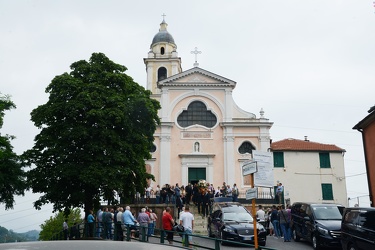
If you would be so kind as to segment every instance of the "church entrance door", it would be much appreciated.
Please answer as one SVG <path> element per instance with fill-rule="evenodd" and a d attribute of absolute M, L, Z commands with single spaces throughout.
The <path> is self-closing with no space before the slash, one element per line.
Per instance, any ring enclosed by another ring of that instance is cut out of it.
<path fill-rule="evenodd" d="M 198 182 L 200 180 L 206 180 L 206 168 L 189 168 L 188 171 L 188 179 L 189 183 L 194 184 Z"/>

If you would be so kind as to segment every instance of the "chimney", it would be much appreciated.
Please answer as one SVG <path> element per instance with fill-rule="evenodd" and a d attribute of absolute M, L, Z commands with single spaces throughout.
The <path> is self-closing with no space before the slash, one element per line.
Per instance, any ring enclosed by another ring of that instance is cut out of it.
<path fill-rule="evenodd" d="M 310 141 L 308 139 L 308 136 L 304 136 L 304 140 L 306 141 Z"/>

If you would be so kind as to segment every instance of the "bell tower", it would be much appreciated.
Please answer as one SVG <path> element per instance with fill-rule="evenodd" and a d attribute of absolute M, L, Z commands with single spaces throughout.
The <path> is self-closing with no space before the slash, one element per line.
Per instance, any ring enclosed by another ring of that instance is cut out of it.
<path fill-rule="evenodd" d="M 157 86 L 157 82 L 165 79 L 171 76 L 182 72 L 181 63 L 181 58 L 178 58 L 177 47 L 171 34 L 167 30 L 167 24 L 164 19 L 165 15 L 163 15 L 163 20 L 160 26 L 159 32 L 153 38 L 147 58 L 144 58 L 144 62 L 146 66 L 147 78 L 147 89 L 151 91 L 155 95 L 160 95 L 160 90 Z"/>

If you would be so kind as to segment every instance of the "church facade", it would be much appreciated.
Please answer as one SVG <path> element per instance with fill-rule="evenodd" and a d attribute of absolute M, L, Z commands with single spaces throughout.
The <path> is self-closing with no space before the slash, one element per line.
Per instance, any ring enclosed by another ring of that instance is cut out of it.
<path fill-rule="evenodd" d="M 151 183 L 152 186 L 177 183 L 184 185 L 203 179 L 217 187 L 224 182 L 232 186 L 235 182 L 240 189 L 247 189 L 250 184 L 249 177 L 242 176 L 242 164 L 252 159 L 252 150 L 269 151 L 270 147 L 270 135 L 269 131 L 273 123 L 264 117 L 264 113 L 261 109 L 258 117 L 253 113 L 245 111 L 238 107 L 233 99 L 232 93 L 236 86 L 236 82 L 201 68 L 196 61 L 193 68 L 183 71 L 180 58 L 178 57 L 177 46 L 172 36 L 167 30 L 167 24 L 163 19 L 158 33 L 153 38 L 148 55 L 144 60 L 147 74 L 147 89 L 153 93 L 152 97 L 161 102 L 159 113 L 161 124 L 155 132 L 154 146 L 151 152 L 153 157 L 145 162 L 147 171 L 155 176 L 156 183 Z"/>

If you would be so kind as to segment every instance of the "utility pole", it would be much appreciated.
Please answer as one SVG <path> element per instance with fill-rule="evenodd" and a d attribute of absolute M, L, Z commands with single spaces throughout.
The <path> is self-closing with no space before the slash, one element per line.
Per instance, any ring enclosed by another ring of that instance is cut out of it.
<path fill-rule="evenodd" d="M 252 211 L 251 213 L 253 218 L 254 238 L 254 250 L 258 250 L 258 237 L 257 228 L 256 207 L 256 203 L 255 199 L 257 198 L 257 188 L 254 187 L 255 182 L 254 179 L 254 173 L 258 172 L 257 167 L 257 162 L 255 161 L 252 161 L 245 163 L 242 168 L 243 170 L 243 176 L 250 175 L 250 184 L 252 188 L 246 191 L 246 200 L 252 199 Z"/>

